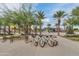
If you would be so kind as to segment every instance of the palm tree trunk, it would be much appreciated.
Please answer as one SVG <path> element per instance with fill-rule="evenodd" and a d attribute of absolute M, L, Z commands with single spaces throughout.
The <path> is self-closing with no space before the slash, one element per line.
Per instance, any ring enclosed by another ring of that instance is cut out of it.
<path fill-rule="evenodd" d="M 58 33 L 58 36 L 60 36 L 60 26 L 59 24 L 57 29 Z"/>
<path fill-rule="evenodd" d="M 31 24 L 29 24 L 28 29 L 28 33 L 31 34 Z"/>
<path fill-rule="evenodd" d="M 0 35 L 1 33 L 1 24 L 0 26 Z"/>
<path fill-rule="evenodd" d="M 58 36 L 60 36 L 60 19 L 58 19 L 58 26 L 57 30 L 58 32 Z"/>
<path fill-rule="evenodd" d="M 16 27 L 14 27 L 14 35 L 16 32 Z"/>
<path fill-rule="evenodd" d="M 37 25 L 35 28 L 35 36 L 37 33 Z"/>
<path fill-rule="evenodd" d="M 66 28 L 64 24 L 64 33 L 66 30 Z"/>
<path fill-rule="evenodd" d="M 10 26 L 8 26 L 8 28 L 9 34 L 8 32 L 9 36 L 11 34 L 10 31 Z"/>
<path fill-rule="evenodd" d="M 21 27 L 19 23 L 18 25 L 18 31 L 19 35 L 21 32 L 21 28 L 19 27 Z"/>
<path fill-rule="evenodd" d="M 48 27 L 48 32 L 50 32 L 50 27 Z"/>
<path fill-rule="evenodd" d="M 19 33 L 20 35 L 20 31 L 21 31 L 19 26 L 18 31 L 19 29 Z"/>
<path fill-rule="evenodd" d="M 24 25 L 25 37 L 26 41 L 28 41 L 28 25 L 26 25 L 25 27 Z"/>
<path fill-rule="evenodd" d="M 4 24 L 4 35 L 6 35 L 6 26 Z"/>
<path fill-rule="evenodd" d="M 40 27 L 40 36 L 42 34 L 41 32 L 42 28 L 41 30 L 41 24 Z"/>

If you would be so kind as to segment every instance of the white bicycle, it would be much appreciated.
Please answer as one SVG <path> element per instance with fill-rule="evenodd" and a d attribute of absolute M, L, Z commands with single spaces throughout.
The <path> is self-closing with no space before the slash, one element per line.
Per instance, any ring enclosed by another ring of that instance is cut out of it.
<path fill-rule="evenodd" d="M 41 35 L 35 36 L 33 34 L 32 38 L 33 36 L 33 42 L 35 46 L 38 46 L 38 43 L 42 48 L 47 44 L 51 47 L 57 46 L 58 45 L 58 41 L 54 40 L 52 36 L 52 35 L 47 36 L 49 35 L 45 36 L 41 36 L 43 35 L 39 36 Z"/>
<path fill-rule="evenodd" d="M 54 40 L 52 35 L 48 36 L 52 39 L 50 40 L 53 41 L 53 45 L 56 46 L 58 45 L 58 41 Z"/>
<path fill-rule="evenodd" d="M 48 44 L 51 48 L 52 47 L 54 46 L 54 42 L 49 35 L 48 37 L 47 35 L 48 40 Z"/>
<path fill-rule="evenodd" d="M 35 36 L 31 36 L 33 37 L 33 40 L 34 46 L 38 46 L 38 40 Z"/>
<path fill-rule="evenodd" d="M 44 38 L 41 36 L 40 35 L 39 44 L 42 48 L 44 47 L 46 43 Z"/>

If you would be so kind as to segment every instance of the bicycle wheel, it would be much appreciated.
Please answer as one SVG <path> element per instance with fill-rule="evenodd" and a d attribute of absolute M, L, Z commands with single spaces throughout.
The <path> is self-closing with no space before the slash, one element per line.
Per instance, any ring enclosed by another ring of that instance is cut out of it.
<path fill-rule="evenodd" d="M 52 47 L 54 46 L 54 42 L 50 40 L 49 39 L 48 44 L 51 48 Z"/>
<path fill-rule="evenodd" d="M 58 45 L 58 41 L 54 40 L 54 46 L 57 46 Z"/>
<path fill-rule="evenodd" d="M 34 42 L 34 46 L 38 46 L 38 42 Z"/>
<path fill-rule="evenodd" d="M 36 38 L 33 38 L 33 40 L 34 46 L 38 46 L 38 42 Z"/>
<path fill-rule="evenodd" d="M 45 46 L 45 42 L 42 40 L 41 41 L 40 39 L 39 44 L 42 48 Z"/>

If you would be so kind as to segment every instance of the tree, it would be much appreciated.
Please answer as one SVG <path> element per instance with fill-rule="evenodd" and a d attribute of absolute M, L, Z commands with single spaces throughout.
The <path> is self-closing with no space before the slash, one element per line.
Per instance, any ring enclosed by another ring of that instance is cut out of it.
<path fill-rule="evenodd" d="M 1 33 L 1 29 L 3 28 L 1 28 L 3 24 L 3 21 L 1 17 L 0 20 L 0 35 Z"/>
<path fill-rule="evenodd" d="M 67 27 L 66 32 L 68 34 L 73 34 L 74 32 L 73 27 L 75 24 L 75 18 L 71 17 L 73 18 L 68 18 L 65 22 Z"/>
<path fill-rule="evenodd" d="M 27 39 L 26 42 L 28 39 L 28 34 L 32 33 L 31 32 L 31 27 L 34 23 L 34 19 L 35 21 L 34 16 L 35 11 L 33 10 L 31 4 L 30 6 L 29 4 L 27 8 L 27 4 L 22 4 L 22 6 L 20 10 L 21 14 L 22 22 L 25 34 L 25 38 Z"/>
<path fill-rule="evenodd" d="M 37 11 L 36 17 L 38 18 L 38 22 L 40 29 L 40 34 L 41 36 L 42 28 L 42 21 L 45 17 L 45 15 L 44 11 Z"/>
<path fill-rule="evenodd" d="M 20 31 L 22 23 L 22 17 L 23 17 L 18 10 L 14 10 L 16 11 L 13 11 L 12 16 L 12 22 L 14 25 L 18 25 L 18 30 L 20 35 L 20 33 L 21 29 Z M 14 30 L 15 32 L 15 29 Z"/>
<path fill-rule="evenodd" d="M 63 23 L 64 29 L 64 31 L 66 31 L 66 27 L 67 23 L 66 22 L 66 18 Z"/>
<path fill-rule="evenodd" d="M 75 19 L 75 23 L 73 24 L 78 25 L 79 25 L 79 7 L 77 7 L 73 9 L 71 14 Z"/>
<path fill-rule="evenodd" d="M 7 15 L 6 13 L 4 16 L 4 26 L 8 26 L 8 34 L 12 34 L 9 32 L 11 32 L 10 30 L 11 18 L 11 13 L 9 11 Z M 3 29 L 6 30 L 6 29 L 7 28 Z"/>
<path fill-rule="evenodd" d="M 2 12 L 2 16 L 1 16 L 3 21 L 4 29 L 4 34 L 6 34 L 6 26 L 8 26 L 8 34 L 10 34 L 10 26 L 12 18 L 12 16 L 11 16 L 13 11 L 9 9 L 6 5 L 2 6 L 6 8 L 1 8 L 3 13 Z"/>
<path fill-rule="evenodd" d="M 72 10 L 72 15 L 76 17 L 79 17 L 79 7 L 77 7 Z"/>
<path fill-rule="evenodd" d="M 65 17 L 66 16 L 65 12 L 60 10 L 61 11 L 58 11 L 52 16 L 57 19 L 58 23 L 57 30 L 58 31 L 58 35 L 60 35 L 59 31 L 60 33 L 60 27 L 61 19 Z"/>

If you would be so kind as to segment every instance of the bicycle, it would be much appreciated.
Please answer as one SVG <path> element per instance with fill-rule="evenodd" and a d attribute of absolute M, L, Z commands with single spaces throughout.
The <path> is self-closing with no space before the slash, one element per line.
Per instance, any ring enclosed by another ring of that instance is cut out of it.
<path fill-rule="evenodd" d="M 46 43 L 42 36 L 40 36 L 39 43 L 39 45 L 43 48 L 44 47 Z"/>
<path fill-rule="evenodd" d="M 32 35 L 34 46 L 38 46 L 38 42 L 35 36 L 33 35 Z"/>
<path fill-rule="evenodd" d="M 54 42 L 49 35 L 48 37 L 47 35 L 48 40 L 48 44 L 51 48 L 52 47 L 54 46 Z"/>
<path fill-rule="evenodd" d="M 50 39 L 51 37 L 54 45 L 55 46 L 59 45 L 58 44 L 58 41 L 54 40 L 52 36 L 53 35 L 50 35 Z"/>

